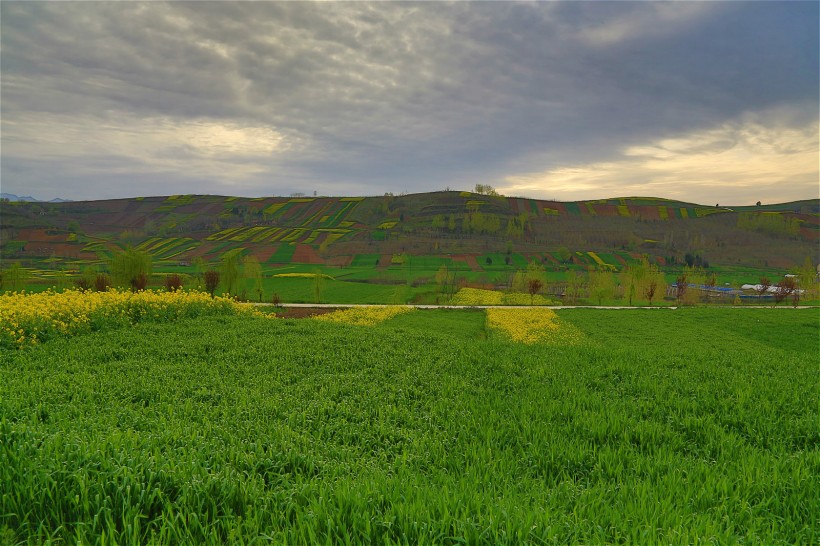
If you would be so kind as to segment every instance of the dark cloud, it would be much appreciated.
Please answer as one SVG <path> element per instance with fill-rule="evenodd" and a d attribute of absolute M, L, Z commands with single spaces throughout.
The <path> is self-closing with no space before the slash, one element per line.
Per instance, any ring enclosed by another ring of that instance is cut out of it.
<path fill-rule="evenodd" d="M 421 191 L 505 180 L 508 176 L 619 159 L 625 148 L 715 128 L 750 113 L 790 112 L 771 122 L 798 126 L 816 122 L 818 114 L 818 4 L 814 2 L 660 3 L 630 2 L 484 3 L 307 3 L 303 2 L 49 3 L 2 2 L 2 180 L 4 192 L 57 194 L 67 198 L 195 191 L 255 195 L 301 191 L 305 183 L 331 194 Z"/>

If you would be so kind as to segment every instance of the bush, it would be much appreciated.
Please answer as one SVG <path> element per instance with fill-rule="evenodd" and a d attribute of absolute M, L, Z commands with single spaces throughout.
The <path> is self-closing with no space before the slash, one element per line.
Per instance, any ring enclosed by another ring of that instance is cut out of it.
<path fill-rule="evenodd" d="M 213 298 L 214 293 L 219 283 L 220 275 L 218 271 L 214 270 L 207 270 L 204 275 L 204 279 L 206 290 Z"/>
<path fill-rule="evenodd" d="M 166 277 L 164 282 L 166 290 L 170 292 L 181 289 L 183 285 L 183 282 L 181 276 L 177 274 L 171 274 Z"/>
<path fill-rule="evenodd" d="M 94 287 L 97 292 L 104 292 L 108 290 L 112 285 L 111 278 L 107 274 L 101 273 L 96 276 L 94 283 Z"/>
<path fill-rule="evenodd" d="M 133 277 L 130 282 L 132 291 L 136 292 L 140 291 L 145 290 L 148 284 L 148 276 L 144 273 L 140 273 Z"/>

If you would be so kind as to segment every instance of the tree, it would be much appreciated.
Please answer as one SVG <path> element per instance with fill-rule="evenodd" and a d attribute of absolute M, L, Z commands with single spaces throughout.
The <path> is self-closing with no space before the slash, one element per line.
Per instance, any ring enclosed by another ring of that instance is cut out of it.
<path fill-rule="evenodd" d="M 108 290 L 111 286 L 111 280 L 108 274 L 100 273 L 95 276 L 94 285 L 96 292 L 104 292 Z"/>
<path fill-rule="evenodd" d="M 560 247 L 556 253 L 558 258 L 560 262 L 566 264 L 570 263 L 572 257 L 572 253 L 568 248 L 564 247 Z"/>
<path fill-rule="evenodd" d="M 755 290 L 758 294 L 759 299 L 768 291 L 771 285 L 771 281 L 766 277 L 761 277 L 757 286 Z"/>
<path fill-rule="evenodd" d="M 775 306 L 785 300 L 797 290 L 795 278 L 791 276 L 786 276 L 775 285 L 776 289 L 774 293 Z"/>
<path fill-rule="evenodd" d="M 678 302 L 678 305 L 680 305 L 687 291 L 688 285 L 688 278 L 686 273 L 683 273 L 677 277 L 676 282 L 676 294 Z"/>
<path fill-rule="evenodd" d="M 207 268 L 204 258 L 199 256 L 193 259 L 193 263 L 194 271 L 194 275 L 198 282 L 203 283 L 203 275 Z"/>
<path fill-rule="evenodd" d="M 148 279 L 152 271 L 152 259 L 151 255 L 144 251 L 139 251 L 132 248 L 129 248 L 124 251 L 113 256 L 110 261 L 110 268 L 114 283 L 119 286 L 129 286 L 133 292 L 146 288 Z"/>
<path fill-rule="evenodd" d="M 253 289 L 257 294 L 259 303 L 261 302 L 264 289 L 263 288 L 263 274 L 261 266 L 256 258 L 252 256 L 246 256 L 243 261 L 243 275 L 246 279 L 250 279 L 253 284 Z"/>
<path fill-rule="evenodd" d="M 653 278 L 648 280 L 645 286 L 644 290 L 644 294 L 648 300 L 649 305 L 651 308 L 653 298 L 654 298 L 656 291 L 658 287 L 658 283 L 656 279 Z"/>
<path fill-rule="evenodd" d="M 28 271 L 21 266 L 20 262 L 15 262 L 5 271 L 4 275 L 5 281 L 8 282 L 12 291 L 19 291 L 23 289 L 28 278 Z"/>
<path fill-rule="evenodd" d="M 574 270 L 570 270 L 567 274 L 567 284 L 566 295 L 571 303 L 574 304 L 578 301 L 584 282 L 583 275 Z"/>
<path fill-rule="evenodd" d="M 542 281 L 536 278 L 528 279 L 528 291 L 531 297 L 531 305 L 535 304 L 534 303 L 534 297 L 541 289 L 543 285 Z"/>
<path fill-rule="evenodd" d="M 612 297 L 614 293 L 615 285 L 613 274 L 608 271 L 596 270 L 589 273 L 590 297 L 598 301 L 598 305 L 602 305 L 603 299 Z"/>
<path fill-rule="evenodd" d="M 637 286 L 635 272 L 633 268 L 627 267 L 620 273 L 620 284 L 624 294 L 628 299 L 628 305 L 632 306 L 634 297 L 637 291 Z"/>
<path fill-rule="evenodd" d="M 320 273 L 318 269 L 314 273 L 313 291 L 315 303 L 321 303 L 321 299 L 324 286 L 324 282 L 325 278 L 323 274 Z"/>
<path fill-rule="evenodd" d="M 799 288 L 803 291 L 803 295 L 806 299 L 811 300 L 816 299 L 820 285 L 818 285 L 818 271 L 813 262 L 811 257 L 807 257 L 801 267 L 794 270 L 794 272 L 797 276 Z"/>
<path fill-rule="evenodd" d="M 168 292 L 173 292 L 181 289 L 183 285 L 183 281 L 180 275 L 176 274 L 170 274 L 165 277 L 164 283 L 165 287 Z"/>
<path fill-rule="evenodd" d="M 238 279 L 240 275 L 239 258 L 239 252 L 226 252 L 223 256 L 220 262 L 220 277 L 226 292 L 230 295 L 236 291 Z"/>
<path fill-rule="evenodd" d="M 454 293 L 455 281 L 455 273 L 449 271 L 449 268 L 445 265 L 441 265 L 435 275 L 435 281 L 439 287 L 439 291 L 443 294 L 450 296 Z"/>
<path fill-rule="evenodd" d="M 220 279 L 220 274 L 218 271 L 210 269 L 204 273 L 204 281 L 206 289 L 211 296 L 214 297 L 214 293 L 219 283 Z"/>

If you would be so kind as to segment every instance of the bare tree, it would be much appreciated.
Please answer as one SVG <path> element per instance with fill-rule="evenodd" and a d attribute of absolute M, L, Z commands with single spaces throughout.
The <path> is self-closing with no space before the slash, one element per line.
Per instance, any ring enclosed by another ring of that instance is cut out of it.
<path fill-rule="evenodd" d="M 170 274 L 165 277 L 164 284 L 167 291 L 172 292 L 181 289 L 183 285 L 183 281 L 181 276 L 177 274 Z"/>
<path fill-rule="evenodd" d="M 793 277 L 784 277 L 784 278 L 776 284 L 776 289 L 774 294 L 775 306 L 786 299 L 796 291 L 796 283 Z"/>
<path fill-rule="evenodd" d="M 204 273 L 204 280 L 206 289 L 210 294 L 212 298 L 216 289 L 219 283 L 220 275 L 218 271 L 214 270 L 209 270 Z"/>
<path fill-rule="evenodd" d="M 534 278 L 528 281 L 528 291 L 531 297 L 531 305 L 535 304 L 534 303 L 534 297 L 541 289 L 543 285 L 542 281 L 538 279 Z"/>
<path fill-rule="evenodd" d="M 771 284 L 771 280 L 766 277 L 761 277 L 757 286 L 756 290 L 758 294 L 759 299 L 768 291 Z"/>
<path fill-rule="evenodd" d="M 677 294 L 678 305 L 680 305 L 682 301 L 688 287 L 688 279 L 685 273 L 677 277 L 676 282 L 676 290 Z"/>
<path fill-rule="evenodd" d="M 657 279 L 649 279 L 645 287 L 644 293 L 648 300 L 649 306 L 652 306 L 652 301 L 655 295 L 658 285 Z"/>
<path fill-rule="evenodd" d="M 706 289 L 704 293 L 705 300 L 704 301 L 708 303 L 710 296 L 714 290 L 717 283 L 717 277 L 713 272 L 707 275 L 705 281 L 705 285 Z"/>

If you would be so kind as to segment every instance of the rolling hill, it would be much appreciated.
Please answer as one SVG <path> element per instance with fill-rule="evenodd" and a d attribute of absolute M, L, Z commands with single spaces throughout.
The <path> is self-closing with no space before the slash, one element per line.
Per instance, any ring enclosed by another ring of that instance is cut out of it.
<path fill-rule="evenodd" d="M 158 266 L 190 263 L 197 258 L 216 263 L 227 251 L 255 256 L 261 263 L 271 265 L 295 263 L 345 267 L 366 260 L 385 267 L 397 256 L 457 257 L 475 268 L 484 268 L 513 254 L 526 260 L 538 259 L 549 267 L 608 265 L 616 269 L 644 254 L 661 266 L 683 263 L 688 254 L 713 265 L 786 268 L 802 263 L 809 255 L 816 264 L 820 234 L 820 199 L 752 207 L 709 206 L 649 197 L 628 197 L 576 202 L 560 202 L 451 191 L 431 193 L 372 197 L 281 197 L 249 198 L 202 195 L 182 195 L 56 203 L 3 201 L 0 205 L 0 258 L 34 264 L 44 261 L 71 263 L 104 261 L 120 249 L 130 246 L 149 252 Z"/>

